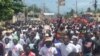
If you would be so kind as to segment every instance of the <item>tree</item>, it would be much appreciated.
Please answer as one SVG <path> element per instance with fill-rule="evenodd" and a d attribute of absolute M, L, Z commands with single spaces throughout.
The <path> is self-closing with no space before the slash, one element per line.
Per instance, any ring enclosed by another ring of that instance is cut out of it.
<path fill-rule="evenodd" d="M 28 11 L 34 11 L 32 12 L 37 13 L 41 12 L 41 9 L 34 4 L 35 5 L 33 5 L 29 7 L 28 6 Z"/>
<path fill-rule="evenodd" d="M 100 13 L 100 9 L 97 9 L 97 12 Z"/>
<path fill-rule="evenodd" d="M 22 9 L 23 7 L 23 6 L 21 2 L 23 1 L 21 0 L 0 0 L 0 21 L 3 20 L 8 20 L 12 19 L 13 14 L 20 12 L 18 11 L 24 10 Z"/>
<path fill-rule="evenodd" d="M 37 19 L 38 15 L 39 15 L 39 13 L 41 12 L 41 9 L 37 5 L 34 4 L 34 5 L 32 5 L 27 8 L 28 9 L 28 12 L 34 12 L 32 14 L 34 14 L 34 17 L 36 17 Z M 33 15 L 32 16 L 33 16 Z"/>
<path fill-rule="evenodd" d="M 11 7 L 12 7 L 12 0 L 0 0 L 0 20 L 5 20 L 10 18 L 14 11 Z"/>
<path fill-rule="evenodd" d="M 89 8 L 88 7 L 87 12 L 92 12 L 91 8 Z"/>
<path fill-rule="evenodd" d="M 74 16 L 72 15 L 76 12 L 72 9 L 63 16 L 66 18 L 70 18 L 68 17 Z"/>
<path fill-rule="evenodd" d="M 74 9 L 70 9 L 72 10 L 69 12 L 72 17 L 75 12 Z"/>
<path fill-rule="evenodd" d="M 64 18 L 69 18 L 70 17 L 70 13 L 68 11 L 64 16 Z"/>
<path fill-rule="evenodd" d="M 24 5 L 22 0 L 14 0 L 13 3 L 13 7 L 12 7 L 14 11 L 15 15 L 16 14 L 19 12 L 23 12 L 23 8 L 26 6 Z"/>

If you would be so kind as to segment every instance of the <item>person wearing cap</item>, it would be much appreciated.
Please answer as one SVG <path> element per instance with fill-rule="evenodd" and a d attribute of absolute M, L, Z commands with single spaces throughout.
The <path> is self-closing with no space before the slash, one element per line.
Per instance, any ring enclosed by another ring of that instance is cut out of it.
<path fill-rule="evenodd" d="M 6 33 L 3 38 L 2 40 L 5 44 L 5 39 L 8 38 L 9 38 L 11 42 L 13 38 L 12 36 L 12 32 L 13 31 L 9 30 L 7 31 L 6 32 Z"/>
<path fill-rule="evenodd" d="M 7 55 L 8 53 L 12 48 L 12 40 L 11 42 L 9 38 L 5 38 L 4 48 L 5 52 L 4 54 Z"/>
<path fill-rule="evenodd" d="M 38 45 L 38 49 L 40 50 L 45 44 L 45 39 L 49 37 L 49 34 L 44 34 L 44 36 L 41 40 Z"/>
<path fill-rule="evenodd" d="M 52 46 L 52 39 L 49 37 L 45 39 L 45 45 L 40 49 L 39 54 L 41 56 L 57 56 L 57 52 L 56 48 Z"/>

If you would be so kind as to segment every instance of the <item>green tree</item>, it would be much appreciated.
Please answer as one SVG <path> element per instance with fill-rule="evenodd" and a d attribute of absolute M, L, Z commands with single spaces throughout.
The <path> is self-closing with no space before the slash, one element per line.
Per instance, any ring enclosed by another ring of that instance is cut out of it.
<path fill-rule="evenodd" d="M 69 11 L 70 16 L 73 16 L 74 12 L 75 13 L 74 9 L 71 9 L 70 13 Z"/>
<path fill-rule="evenodd" d="M 22 9 L 23 7 L 22 0 L 0 0 L 0 21 L 3 20 L 8 20 L 12 19 L 13 14 L 20 12 L 20 11 L 24 9 Z"/>
<path fill-rule="evenodd" d="M 11 7 L 12 7 L 12 0 L 0 0 L 0 20 L 4 20 L 8 19 L 12 16 L 14 11 Z"/>
<path fill-rule="evenodd" d="M 97 9 L 97 12 L 100 13 L 100 9 Z"/>
<path fill-rule="evenodd" d="M 32 5 L 27 8 L 28 12 L 33 12 L 34 13 L 34 17 L 38 18 L 36 17 L 38 17 L 38 13 L 42 12 L 41 11 L 41 10 L 38 6 L 34 4 L 35 5 Z M 33 16 L 33 15 L 32 14 L 32 16 Z"/>
<path fill-rule="evenodd" d="M 34 11 L 32 12 L 37 13 L 41 12 L 41 9 L 39 7 L 34 4 L 34 5 L 28 7 L 28 11 Z"/>
<path fill-rule="evenodd" d="M 13 7 L 12 7 L 14 11 L 15 14 L 20 13 L 18 12 L 23 12 L 23 8 L 26 6 L 24 5 L 22 0 L 13 0 Z"/>
<path fill-rule="evenodd" d="M 91 8 L 87 8 L 87 12 L 92 12 Z"/>
<path fill-rule="evenodd" d="M 69 18 L 70 17 L 70 13 L 68 11 L 64 16 L 64 18 Z"/>
<path fill-rule="evenodd" d="M 72 9 L 63 16 L 66 18 L 70 18 L 72 16 L 74 16 L 72 15 L 76 12 Z"/>

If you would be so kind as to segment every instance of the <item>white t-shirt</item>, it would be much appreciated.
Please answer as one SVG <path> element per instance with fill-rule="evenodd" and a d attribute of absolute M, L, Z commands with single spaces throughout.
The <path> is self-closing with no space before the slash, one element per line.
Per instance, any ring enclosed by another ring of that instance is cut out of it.
<path fill-rule="evenodd" d="M 57 52 L 57 51 L 55 47 L 52 47 L 48 48 L 45 46 L 44 46 L 40 49 L 39 53 L 40 55 L 45 56 L 53 56 L 58 53 Z"/>
<path fill-rule="evenodd" d="M 20 38 L 19 43 L 22 45 L 26 44 L 24 40 L 25 39 Z"/>
<path fill-rule="evenodd" d="M 11 40 L 8 44 L 4 44 L 4 52 L 5 56 L 7 56 L 8 53 L 11 49 L 12 51 L 12 49 L 13 44 Z"/>
<path fill-rule="evenodd" d="M 96 38 L 94 35 L 91 39 L 91 40 L 95 40 Z"/>
<path fill-rule="evenodd" d="M 11 34 L 10 36 L 3 36 L 5 37 L 1 40 L 5 43 L 5 39 L 8 38 L 9 38 L 11 42 L 13 38 Z"/>
<path fill-rule="evenodd" d="M 12 49 L 12 56 L 20 56 L 20 51 L 23 51 L 23 46 L 19 44 L 15 45 L 14 45 Z"/>
<path fill-rule="evenodd" d="M 83 46 L 82 41 L 83 43 L 82 39 L 79 39 L 78 42 L 79 45 L 82 46 Z"/>
<path fill-rule="evenodd" d="M 24 38 L 24 34 L 20 34 L 20 38 Z"/>
<path fill-rule="evenodd" d="M 44 28 L 46 30 L 50 30 L 52 28 L 48 25 L 45 25 Z"/>
<path fill-rule="evenodd" d="M 29 44 L 30 49 L 34 49 L 34 44 L 32 43 Z"/>
<path fill-rule="evenodd" d="M 58 43 L 53 44 L 57 47 L 55 48 L 59 48 L 59 46 L 63 43 L 58 42 L 60 43 Z"/>
<path fill-rule="evenodd" d="M 72 52 L 76 52 L 76 49 L 74 44 L 70 43 L 67 45 L 66 45 L 62 43 L 63 44 L 56 45 L 57 48 L 60 48 L 61 51 L 61 55 L 63 56 L 67 56 Z"/>
<path fill-rule="evenodd" d="M 77 53 L 82 52 L 82 48 L 81 45 L 77 44 L 76 46 L 75 44 L 76 51 Z"/>

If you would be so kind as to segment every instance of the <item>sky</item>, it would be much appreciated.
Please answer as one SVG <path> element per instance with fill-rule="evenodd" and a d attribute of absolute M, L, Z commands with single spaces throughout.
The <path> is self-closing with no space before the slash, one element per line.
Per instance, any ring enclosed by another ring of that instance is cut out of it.
<path fill-rule="evenodd" d="M 43 4 L 45 3 L 45 7 L 49 9 L 51 12 L 56 13 L 57 13 L 57 0 L 24 0 L 25 1 L 23 2 L 29 6 L 33 4 L 36 4 L 38 7 L 43 8 Z M 74 9 L 75 11 L 76 5 L 75 7 L 76 2 L 76 0 L 70 0 L 65 0 L 65 6 L 61 6 L 60 9 L 60 13 L 64 13 L 68 12 L 72 9 Z M 94 0 L 78 0 L 77 1 L 78 1 L 78 11 L 85 11 L 88 7 L 93 8 Z M 100 6 L 99 7 L 100 4 L 100 0 L 96 0 L 98 1 L 98 9 Z"/>

